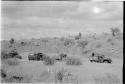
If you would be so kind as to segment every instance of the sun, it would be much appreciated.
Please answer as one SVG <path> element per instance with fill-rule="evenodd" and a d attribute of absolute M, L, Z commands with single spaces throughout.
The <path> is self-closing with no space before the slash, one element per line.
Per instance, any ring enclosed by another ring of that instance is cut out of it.
<path fill-rule="evenodd" d="M 97 14 L 101 12 L 101 9 L 97 7 L 94 7 L 93 10 L 94 13 Z"/>

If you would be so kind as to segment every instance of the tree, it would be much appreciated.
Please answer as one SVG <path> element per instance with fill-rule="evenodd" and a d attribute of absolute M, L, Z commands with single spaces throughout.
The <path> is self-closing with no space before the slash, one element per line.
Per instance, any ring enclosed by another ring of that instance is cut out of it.
<path fill-rule="evenodd" d="M 15 40 L 16 39 L 12 38 L 10 40 L 10 44 L 14 44 Z"/>
<path fill-rule="evenodd" d="M 111 31 L 113 36 L 117 36 L 115 35 L 121 32 L 119 28 L 117 27 L 113 28 L 110 28 Z"/>
<path fill-rule="evenodd" d="M 80 32 L 79 35 L 80 39 L 82 36 L 82 34 Z"/>
<path fill-rule="evenodd" d="M 80 32 L 76 37 L 75 35 L 75 40 L 77 40 L 81 39 L 82 35 Z"/>
<path fill-rule="evenodd" d="M 15 40 L 16 39 L 12 38 L 10 40 L 10 46 L 8 47 L 12 47 L 15 42 Z"/>

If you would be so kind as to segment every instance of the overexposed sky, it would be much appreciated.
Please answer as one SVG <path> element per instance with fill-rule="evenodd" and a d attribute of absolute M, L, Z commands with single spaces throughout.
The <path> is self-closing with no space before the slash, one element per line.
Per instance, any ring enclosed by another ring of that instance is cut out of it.
<path fill-rule="evenodd" d="M 6 1 L 2 2 L 2 38 L 5 39 L 9 39 L 13 37 L 17 39 L 28 38 L 37 37 L 37 38 L 41 37 L 52 36 L 63 36 L 71 34 L 76 34 L 77 32 L 81 32 L 85 34 L 90 33 L 95 33 L 108 32 L 111 27 L 119 26 L 122 30 L 123 22 L 123 3 L 121 2 L 88 2 L 78 1 L 80 2 L 74 1 L 28 1 Z"/>

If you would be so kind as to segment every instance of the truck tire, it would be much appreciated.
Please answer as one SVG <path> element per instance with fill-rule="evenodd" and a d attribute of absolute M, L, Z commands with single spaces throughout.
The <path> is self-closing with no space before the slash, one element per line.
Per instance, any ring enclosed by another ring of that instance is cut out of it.
<path fill-rule="evenodd" d="M 90 60 L 90 62 L 93 62 L 93 60 Z"/>
<path fill-rule="evenodd" d="M 108 63 L 111 63 L 112 61 L 113 60 L 108 60 Z"/>
<path fill-rule="evenodd" d="M 108 63 L 108 60 L 105 60 L 102 62 L 107 63 Z"/>

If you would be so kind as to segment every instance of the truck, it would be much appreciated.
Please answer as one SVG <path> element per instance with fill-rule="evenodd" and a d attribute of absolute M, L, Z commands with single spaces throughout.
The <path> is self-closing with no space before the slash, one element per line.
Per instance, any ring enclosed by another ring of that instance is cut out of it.
<path fill-rule="evenodd" d="M 105 63 L 112 63 L 112 62 L 111 58 L 107 58 L 102 54 L 98 54 L 94 56 L 91 56 L 89 60 L 90 60 L 90 62 Z"/>

